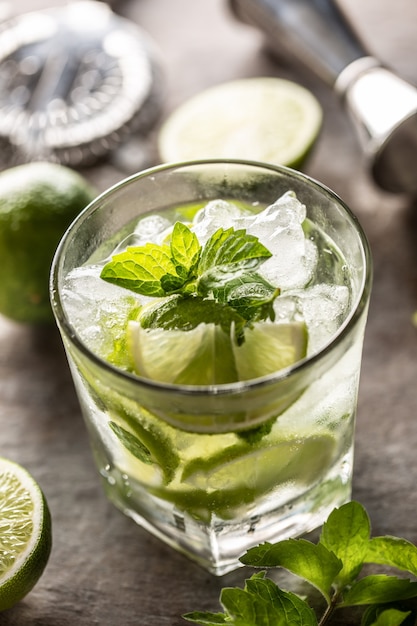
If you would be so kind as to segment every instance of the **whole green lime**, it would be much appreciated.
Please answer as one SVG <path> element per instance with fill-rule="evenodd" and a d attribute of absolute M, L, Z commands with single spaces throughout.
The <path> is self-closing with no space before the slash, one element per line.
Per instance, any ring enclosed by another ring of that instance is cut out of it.
<path fill-rule="evenodd" d="M 14 320 L 34 324 L 39 324 L 52 321 L 52 313 L 50 305 L 48 289 L 50 268 L 53 256 L 60 239 L 69 225 L 84 207 L 98 194 L 82 175 L 67 167 L 47 162 L 33 162 L 8 169 L 0 173 L 0 313 Z"/>

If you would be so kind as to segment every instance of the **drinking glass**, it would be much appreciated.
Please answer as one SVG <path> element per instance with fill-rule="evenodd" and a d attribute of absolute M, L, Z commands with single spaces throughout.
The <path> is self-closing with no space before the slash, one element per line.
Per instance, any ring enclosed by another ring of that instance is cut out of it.
<path fill-rule="evenodd" d="M 218 576 L 239 567 L 239 557 L 254 545 L 300 535 L 318 527 L 333 509 L 351 498 L 355 417 L 363 340 L 371 285 L 371 258 L 367 239 L 355 216 L 338 196 L 322 184 L 295 170 L 256 162 L 211 160 L 158 166 L 129 177 L 102 193 L 77 217 L 64 236 L 55 255 L 51 276 L 51 300 L 80 402 L 97 468 L 107 496 L 119 509 L 149 531 Z M 291 189 L 307 209 L 306 239 L 314 240 L 318 257 L 319 275 L 297 291 L 296 301 L 304 301 L 310 345 L 306 357 L 289 367 L 258 378 L 217 385 L 182 385 L 154 381 L 117 367 L 95 348 L 96 334 L 102 341 L 103 328 L 95 326 L 95 316 L 104 314 L 109 326 L 119 323 L 117 300 L 110 303 L 98 293 L 107 283 L 97 278 L 97 290 L 88 278 L 88 267 L 108 258 L 118 241 L 132 231 L 132 225 L 145 215 L 163 216 L 171 207 L 190 207 L 221 199 L 247 207 L 255 214 Z M 336 325 L 329 332 L 330 315 L 341 287 L 347 295 L 342 312 L 335 312 Z M 90 322 L 91 337 L 86 338 L 80 326 Z"/>

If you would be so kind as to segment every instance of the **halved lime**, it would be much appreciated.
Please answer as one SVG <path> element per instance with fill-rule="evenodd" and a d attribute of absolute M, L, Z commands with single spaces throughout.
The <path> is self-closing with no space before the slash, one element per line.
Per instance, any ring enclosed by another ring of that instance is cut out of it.
<path fill-rule="evenodd" d="M 202 323 L 190 331 L 143 328 L 140 323 L 131 321 L 128 326 L 128 344 L 131 350 L 136 372 L 140 375 L 156 381 L 188 385 L 203 385 L 220 384 L 253 379 L 267 375 L 290 366 L 305 357 L 307 348 L 307 332 L 305 324 L 301 322 L 281 323 L 256 323 L 253 327 L 245 330 L 245 339 L 242 345 L 238 345 L 219 325 Z"/>
<path fill-rule="evenodd" d="M 322 121 L 322 109 L 316 98 L 309 90 L 294 82 L 274 77 L 257 77 L 224 83 L 203 91 L 181 105 L 167 118 L 159 133 L 159 152 L 163 162 L 211 158 L 234 158 L 255 160 L 296 167 L 300 167 L 318 137 Z"/>
<path fill-rule="evenodd" d="M 52 543 L 51 521 L 48 507 L 42 491 L 31 475 L 19 465 L 3 458 L 0 458 L 0 596 L 0 611 L 10 608 L 30 592 L 41 576 L 48 561 Z"/>

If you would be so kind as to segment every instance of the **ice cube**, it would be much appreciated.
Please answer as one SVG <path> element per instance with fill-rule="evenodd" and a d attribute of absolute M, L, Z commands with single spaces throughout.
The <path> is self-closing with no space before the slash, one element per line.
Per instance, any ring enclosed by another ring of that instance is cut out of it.
<path fill-rule="evenodd" d="M 150 215 L 141 219 L 138 223 L 134 231 L 134 234 L 138 242 L 136 245 L 143 245 L 148 242 L 161 243 L 161 235 L 172 228 L 172 223 L 167 219 L 159 215 Z"/>
<path fill-rule="evenodd" d="M 254 229 L 258 227 L 267 229 L 269 233 L 271 228 L 273 229 L 272 234 L 279 230 L 296 227 L 302 224 L 306 217 L 306 207 L 297 198 L 296 194 L 292 191 L 288 191 L 257 215 L 253 225 Z"/>
<path fill-rule="evenodd" d="M 288 295 L 284 294 L 275 299 L 273 306 L 275 315 L 275 322 L 283 322 L 304 321 L 301 308 L 299 304 L 298 298 L 292 295 Z"/>
<path fill-rule="evenodd" d="M 225 200 L 217 199 L 209 202 L 201 209 L 197 212 L 194 218 L 192 229 L 197 236 L 201 245 L 204 245 L 211 236 L 220 228 L 226 229 L 232 227 L 238 229 L 237 222 L 242 216 L 241 210 L 234 204 Z"/>
<path fill-rule="evenodd" d="M 114 329 L 124 329 L 126 320 L 133 308 L 135 297 L 131 292 L 105 281 L 100 278 L 101 265 L 92 265 L 75 268 L 67 275 L 62 291 L 62 299 L 64 309 L 73 326 L 90 348 L 99 353 L 104 353 L 108 351 L 105 346 L 106 338 L 115 336 Z M 113 329 L 111 333 L 103 331 Z"/>
<path fill-rule="evenodd" d="M 288 191 L 275 202 L 258 214 L 250 227 L 249 232 L 254 235 L 269 249 L 273 256 L 262 265 L 261 272 L 267 280 L 284 290 L 298 288 L 307 284 L 312 277 L 317 260 L 317 251 L 313 242 L 306 238 L 302 225 L 306 217 L 306 208 L 297 198 L 294 192 Z"/>
<path fill-rule="evenodd" d="M 339 285 L 318 284 L 293 294 L 297 299 L 299 307 L 309 330 L 309 352 L 313 352 L 327 343 L 336 332 L 345 318 L 347 313 L 350 296 L 349 290 L 347 286 Z"/>

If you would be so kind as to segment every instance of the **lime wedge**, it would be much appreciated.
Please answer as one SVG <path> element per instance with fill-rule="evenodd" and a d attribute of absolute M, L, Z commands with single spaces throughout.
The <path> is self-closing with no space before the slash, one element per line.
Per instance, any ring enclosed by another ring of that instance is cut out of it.
<path fill-rule="evenodd" d="M 50 513 L 45 499 L 38 485 L 29 473 L 20 466 L 0 457 L 0 611 L 11 607 L 27 595 L 37 582 L 42 574 L 47 563 L 51 549 L 52 539 Z"/>
<path fill-rule="evenodd" d="M 258 323 L 251 329 L 247 329 L 245 333 L 245 341 L 239 346 L 233 343 L 233 348 L 239 380 L 250 380 L 270 374 L 289 367 L 306 356 L 308 335 L 306 326 L 304 322 L 292 322 L 290 323 Z"/>
<path fill-rule="evenodd" d="M 160 328 L 152 329 L 144 329 L 139 322 L 130 321 L 128 325 L 128 343 L 132 355 L 136 373 L 146 378 L 161 382 L 172 383 L 181 372 L 197 354 L 204 334 L 204 329 L 201 325 L 187 332 L 175 330 L 169 331 Z"/>
<path fill-rule="evenodd" d="M 258 77 L 224 83 L 199 93 L 176 109 L 163 124 L 159 136 L 159 150 L 162 161 L 177 161 L 210 158 L 234 158 L 255 160 L 296 167 L 301 166 L 318 136 L 322 121 L 322 108 L 310 91 L 291 81 L 270 77 Z"/>
<path fill-rule="evenodd" d="M 331 467 L 334 461 L 337 448 L 335 439 L 327 433 L 313 435 L 301 436 L 297 439 L 277 440 L 268 445 L 254 447 L 243 443 L 235 444 L 205 459 L 195 459 L 185 466 L 182 475 L 183 489 L 161 491 L 156 489 L 154 493 L 160 497 L 174 502 L 178 508 L 186 511 L 197 519 L 208 520 L 214 514 L 221 519 L 231 519 L 239 514 L 240 508 L 245 507 L 245 514 L 256 499 L 277 488 L 284 487 L 292 488 L 312 486 L 322 479 Z"/>
<path fill-rule="evenodd" d="M 222 384 L 261 377 L 292 365 L 297 361 L 305 357 L 307 346 L 307 331 L 304 323 L 298 322 L 277 324 L 271 323 L 256 323 L 252 329 L 246 329 L 244 342 L 239 346 L 218 325 L 201 323 L 195 328 L 188 331 L 153 328 L 144 329 L 139 322 L 131 321 L 128 325 L 128 340 L 136 372 L 142 376 L 156 381 L 188 385 L 201 385 Z"/>
<path fill-rule="evenodd" d="M 183 470 L 182 481 L 191 486 L 209 491 L 242 488 L 246 488 L 258 494 L 264 493 L 273 487 L 288 481 L 307 483 L 316 481 L 329 466 L 329 462 L 332 458 L 335 446 L 334 438 L 326 434 L 294 439 L 276 441 L 270 444 L 256 447 L 239 443 L 206 459 L 197 459 L 189 463 Z"/>
<path fill-rule="evenodd" d="M 230 337 L 217 325 L 200 323 L 196 328 L 187 331 L 156 328 L 143 329 L 139 322 L 130 322 L 128 326 L 128 343 L 131 349 L 135 370 L 140 375 L 156 381 L 188 385 L 205 385 L 226 383 L 236 381 L 237 377 Z"/>

